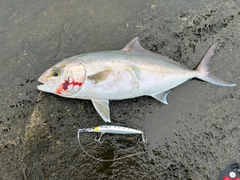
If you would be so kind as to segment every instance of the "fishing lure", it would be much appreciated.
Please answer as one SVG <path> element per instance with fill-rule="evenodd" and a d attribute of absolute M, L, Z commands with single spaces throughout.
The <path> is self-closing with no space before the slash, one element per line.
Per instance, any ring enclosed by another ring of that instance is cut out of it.
<path fill-rule="evenodd" d="M 103 159 L 97 158 L 91 155 L 86 151 L 84 149 L 81 144 L 80 139 L 80 135 L 81 133 L 90 132 L 97 132 L 102 134 L 100 136 L 97 140 L 95 137 L 95 141 L 102 143 L 101 140 L 102 136 L 106 133 L 117 134 L 140 134 L 142 138 L 142 141 L 140 142 L 146 143 L 147 141 L 144 135 L 143 131 L 138 130 L 131 128 L 120 126 L 106 125 L 102 125 L 104 126 L 97 126 L 93 128 L 90 128 L 78 129 L 78 141 L 81 148 L 88 156 L 96 160 L 101 161 L 112 161 L 124 159 L 130 157 L 141 154 L 145 153 L 146 152 L 141 153 L 137 153 L 128 155 L 123 157 L 118 158 L 111 160 L 113 159 Z"/>

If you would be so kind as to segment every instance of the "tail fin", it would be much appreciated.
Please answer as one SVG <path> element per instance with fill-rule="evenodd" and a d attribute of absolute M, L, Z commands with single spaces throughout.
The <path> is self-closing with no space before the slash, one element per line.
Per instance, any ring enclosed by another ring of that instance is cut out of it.
<path fill-rule="evenodd" d="M 201 72 L 201 75 L 197 77 L 197 78 L 210 83 L 213 84 L 221 86 L 226 86 L 231 87 L 236 86 L 236 84 L 225 81 L 211 74 L 210 73 L 209 68 L 210 58 L 213 56 L 214 52 L 215 47 L 216 49 L 217 43 L 214 43 L 209 49 L 204 56 L 202 60 L 196 69 L 196 70 Z"/>

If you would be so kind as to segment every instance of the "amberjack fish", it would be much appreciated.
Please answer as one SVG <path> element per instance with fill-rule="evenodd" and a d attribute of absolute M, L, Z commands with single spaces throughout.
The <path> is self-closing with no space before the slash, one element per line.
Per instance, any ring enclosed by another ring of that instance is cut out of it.
<path fill-rule="evenodd" d="M 143 96 L 150 96 L 167 105 L 167 96 L 171 89 L 185 82 L 190 79 L 195 78 L 220 86 L 236 86 L 236 84 L 228 82 L 214 76 L 209 70 L 209 64 L 210 60 L 218 43 L 213 44 L 209 49 L 195 70 L 192 70 L 165 56 L 148 51 L 141 47 L 138 41 L 138 38 L 135 38 L 121 50 L 113 51 L 97 52 L 82 54 L 66 59 L 58 63 L 47 70 L 39 77 L 38 81 L 44 84 L 38 86 L 37 88 L 42 91 L 51 93 L 68 98 L 87 99 L 91 100 L 95 108 L 104 121 L 110 122 L 109 100 L 119 100 Z"/>

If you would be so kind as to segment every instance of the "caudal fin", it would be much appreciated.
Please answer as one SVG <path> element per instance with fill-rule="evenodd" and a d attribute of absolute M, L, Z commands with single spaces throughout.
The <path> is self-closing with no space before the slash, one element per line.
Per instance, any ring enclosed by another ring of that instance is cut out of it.
<path fill-rule="evenodd" d="M 214 53 L 214 49 L 216 48 L 217 44 L 218 43 L 214 43 L 209 49 L 204 56 L 202 60 L 196 69 L 196 70 L 201 72 L 201 75 L 197 76 L 197 78 L 210 83 L 213 84 L 221 86 L 226 86 L 231 87 L 236 86 L 236 84 L 222 80 L 223 79 L 218 78 L 210 73 L 209 68 L 209 66 L 210 60 Z"/>

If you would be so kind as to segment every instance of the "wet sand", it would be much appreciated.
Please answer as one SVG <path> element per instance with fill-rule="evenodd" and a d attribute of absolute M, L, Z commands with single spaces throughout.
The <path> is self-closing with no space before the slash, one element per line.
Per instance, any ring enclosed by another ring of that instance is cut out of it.
<path fill-rule="evenodd" d="M 0 30 L 1 69 L 0 144 L 0 169 L 1 179 L 133 179 L 217 179 L 222 169 L 231 162 L 239 160 L 238 155 L 240 150 L 239 131 L 239 96 L 240 92 L 238 86 L 232 88 L 220 87 L 196 80 L 191 80 L 172 90 L 168 97 L 168 105 L 164 105 L 150 97 L 142 97 L 119 101 L 111 101 L 110 105 L 113 124 L 135 128 L 144 131 L 148 140 L 147 144 L 138 143 L 138 136 L 122 135 L 104 135 L 102 145 L 94 141 L 94 137 L 100 134 L 81 134 L 81 141 L 84 148 L 91 154 L 99 158 L 110 159 L 120 157 L 137 152 L 146 153 L 119 161 L 111 162 L 98 162 L 90 158 L 80 149 L 77 139 L 77 129 L 96 126 L 105 124 L 94 109 L 90 101 L 82 100 L 68 99 L 41 92 L 36 89 L 38 77 L 49 67 L 62 59 L 82 53 L 97 51 L 122 49 L 127 43 L 135 37 L 139 37 L 141 45 L 148 50 L 168 56 L 190 68 L 195 68 L 207 50 L 213 43 L 218 42 L 218 46 L 211 62 L 211 72 L 223 79 L 240 84 L 239 74 L 240 64 L 239 42 L 240 32 L 240 3 L 233 1 L 210 1 L 193 2 L 188 0 L 164 3 L 160 1 L 133 1 L 126 3 L 118 0 L 101 2 L 97 1 L 32 1 L 26 0 L 11 2 L 4 0 L 0 8 L 1 23 Z"/>

